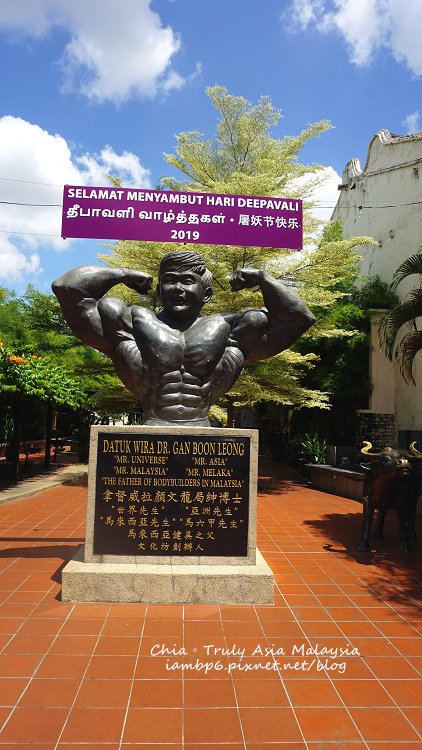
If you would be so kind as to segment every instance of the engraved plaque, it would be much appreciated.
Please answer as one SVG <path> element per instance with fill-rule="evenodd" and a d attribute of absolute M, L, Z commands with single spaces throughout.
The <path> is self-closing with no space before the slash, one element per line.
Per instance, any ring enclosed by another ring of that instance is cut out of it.
<path fill-rule="evenodd" d="M 249 483 L 250 469 L 250 440 L 249 436 L 215 435 L 197 432 L 193 435 L 156 433 L 152 430 L 147 433 L 98 431 L 93 554 L 151 557 L 202 557 L 246 557 L 248 552 Z"/>

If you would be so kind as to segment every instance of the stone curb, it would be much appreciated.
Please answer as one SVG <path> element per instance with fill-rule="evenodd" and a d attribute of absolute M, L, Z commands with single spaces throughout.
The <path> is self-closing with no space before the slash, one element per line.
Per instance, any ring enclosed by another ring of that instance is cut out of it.
<path fill-rule="evenodd" d="M 15 486 L 4 490 L 0 490 L 0 505 L 15 500 L 27 498 L 47 489 L 65 484 L 71 484 L 87 483 L 88 464 L 71 464 L 52 474 L 22 480 Z"/>

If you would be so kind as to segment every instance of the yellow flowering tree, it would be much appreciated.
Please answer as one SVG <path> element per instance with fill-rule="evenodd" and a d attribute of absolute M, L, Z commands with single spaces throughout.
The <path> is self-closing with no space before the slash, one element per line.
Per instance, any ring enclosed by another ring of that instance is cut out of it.
<path fill-rule="evenodd" d="M 321 166 L 314 164 L 302 164 L 299 159 L 300 152 L 310 139 L 317 138 L 331 127 L 327 120 L 311 124 L 295 136 L 273 137 L 272 131 L 278 124 L 281 116 L 268 97 L 262 97 L 256 105 L 228 93 L 224 87 L 214 86 L 206 91 L 219 116 L 215 137 L 208 139 L 197 131 L 185 132 L 176 136 L 176 145 L 174 154 L 165 154 L 165 160 L 180 174 L 161 178 L 162 188 L 170 190 L 285 197 L 304 200 L 304 251 L 297 254 L 283 248 L 237 247 L 195 244 L 194 249 L 202 255 L 213 274 L 215 292 L 211 302 L 204 307 L 204 314 L 262 306 L 262 299 L 250 288 L 234 295 L 227 280 L 237 267 L 250 266 L 265 270 L 288 285 L 293 285 L 317 317 L 317 324 L 304 335 L 310 340 L 350 334 L 332 325 L 328 313 L 333 304 L 345 294 L 344 289 L 358 277 L 358 259 L 354 251 L 357 246 L 371 242 L 368 238 L 339 239 L 337 233 L 326 232 L 316 249 L 316 233 L 320 224 L 312 212 L 312 195 L 321 178 Z M 304 373 L 318 361 L 317 353 L 300 354 L 292 348 L 269 360 L 247 366 L 229 394 L 230 403 L 249 404 L 259 401 L 271 401 L 287 405 L 328 408 L 328 395 L 316 389 L 304 388 L 301 382 Z M 173 243 L 121 241 L 111 246 L 111 254 L 99 256 L 111 267 L 129 267 L 149 272 L 157 281 L 157 269 L 161 256 L 176 249 Z M 117 291 L 128 303 L 138 301 L 132 293 L 123 287 Z M 159 302 L 153 293 L 141 303 L 156 309 Z"/>

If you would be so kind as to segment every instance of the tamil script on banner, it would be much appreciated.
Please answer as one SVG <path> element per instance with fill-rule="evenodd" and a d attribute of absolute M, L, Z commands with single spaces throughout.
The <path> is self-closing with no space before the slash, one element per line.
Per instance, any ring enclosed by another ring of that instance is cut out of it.
<path fill-rule="evenodd" d="M 295 250 L 302 249 L 303 227 L 302 200 L 277 197 L 266 197 L 110 187 L 65 186 L 63 195 L 62 237 L 127 240 L 246 246 L 290 249 Z"/>

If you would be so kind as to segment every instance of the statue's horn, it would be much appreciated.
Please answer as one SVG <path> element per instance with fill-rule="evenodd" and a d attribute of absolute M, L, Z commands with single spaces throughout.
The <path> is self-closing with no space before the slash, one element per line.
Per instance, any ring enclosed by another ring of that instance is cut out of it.
<path fill-rule="evenodd" d="M 422 453 L 416 449 L 416 440 L 409 445 L 409 449 L 414 456 L 420 458 L 422 458 Z"/>
<path fill-rule="evenodd" d="M 372 452 L 371 454 L 370 450 L 372 447 L 372 443 L 368 441 L 363 441 L 363 446 L 361 449 L 361 454 L 371 456 L 378 456 L 382 454 L 379 452 Z"/>

